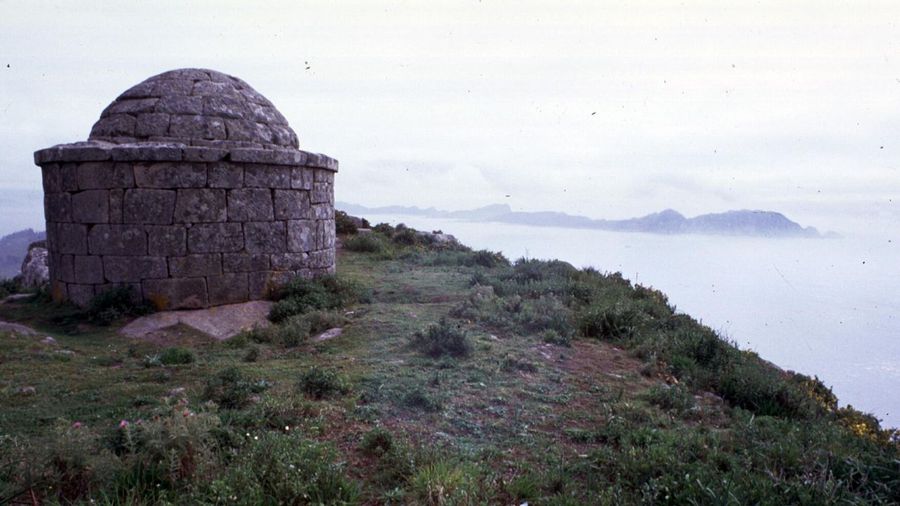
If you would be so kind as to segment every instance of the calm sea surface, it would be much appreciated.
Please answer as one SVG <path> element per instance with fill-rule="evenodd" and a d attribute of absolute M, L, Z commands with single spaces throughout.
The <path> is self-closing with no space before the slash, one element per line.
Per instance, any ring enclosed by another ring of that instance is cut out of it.
<path fill-rule="evenodd" d="M 473 248 L 501 251 L 511 259 L 523 257 L 546 259 L 559 258 L 579 267 L 592 266 L 602 271 L 619 271 L 632 281 L 663 290 L 678 310 L 694 316 L 732 340 L 784 368 L 815 375 L 831 386 L 842 402 L 876 415 L 887 425 L 900 428 L 900 238 L 888 237 L 829 239 L 774 239 L 689 235 L 672 236 L 457 221 L 394 215 L 366 216 L 372 222 L 404 223 L 420 230 L 444 230 Z"/>

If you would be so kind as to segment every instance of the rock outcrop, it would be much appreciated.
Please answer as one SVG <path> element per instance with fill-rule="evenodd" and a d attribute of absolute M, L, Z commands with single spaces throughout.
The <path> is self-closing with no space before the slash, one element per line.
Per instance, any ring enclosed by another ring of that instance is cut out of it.
<path fill-rule="evenodd" d="M 25 288 L 38 288 L 49 282 L 49 278 L 48 251 L 46 245 L 46 241 L 42 241 L 33 242 L 29 247 L 21 268 L 21 285 Z"/>

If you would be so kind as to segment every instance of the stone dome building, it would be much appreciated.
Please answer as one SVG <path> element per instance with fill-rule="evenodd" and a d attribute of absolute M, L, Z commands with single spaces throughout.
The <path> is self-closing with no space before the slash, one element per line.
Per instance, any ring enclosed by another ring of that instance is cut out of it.
<path fill-rule="evenodd" d="M 129 286 L 139 296 L 164 309 L 198 308 L 259 299 L 294 276 L 312 277 L 335 271 L 335 238 L 333 184 L 338 162 L 326 156 L 299 150 L 298 137 L 272 103 L 240 79 L 209 69 L 180 69 L 153 76 L 122 93 L 103 112 L 92 128 L 88 141 L 58 145 L 35 152 L 35 163 L 42 168 L 52 296 L 84 306 L 96 295 L 112 287 Z"/>

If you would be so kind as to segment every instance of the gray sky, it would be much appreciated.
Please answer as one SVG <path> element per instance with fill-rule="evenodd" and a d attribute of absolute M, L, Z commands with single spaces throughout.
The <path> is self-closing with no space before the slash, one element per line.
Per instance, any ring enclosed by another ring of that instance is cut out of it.
<path fill-rule="evenodd" d="M 85 139 L 101 110 L 121 92 L 151 75 L 180 66 L 213 68 L 241 77 L 274 102 L 298 133 L 302 149 L 323 152 L 342 161 L 336 187 L 337 199 L 368 205 L 402 204 L 459 209 L 506 201 L 517 210 L 559 210 L 596 217 L 630 217 L 670 207 L 689 215 L 740 208 L 777 210 L 804 224 L 851 233 L 854 227 L 897 232 L 900 221 L 900 2 L 745 2 L 477 2 L 285 2 L 277 5 L 247 2 L 53 2 L 0 0 L 0 188 L 40 188 L 39 170 L 31 164 L 34 149 Z"/>

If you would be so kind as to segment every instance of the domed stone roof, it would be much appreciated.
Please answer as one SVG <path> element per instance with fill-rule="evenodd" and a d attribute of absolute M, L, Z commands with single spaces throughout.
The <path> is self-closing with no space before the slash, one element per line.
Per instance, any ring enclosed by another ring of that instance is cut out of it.
<path fill-rule="evenodd" d="M 166 72 L 149 78 L 124 92 L 105 109 L 91 131 L 89 140 L 125 144 L 149 142 L 158 143 L 177 143 L 193 146 L 224 148 L 298 149 L 298 138 L 284 117 L 269 101 L 241 79 L 212 70 L 200 69 L 180 69 Z"/>

